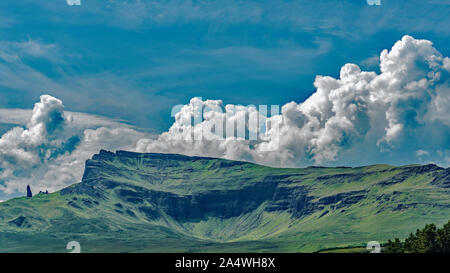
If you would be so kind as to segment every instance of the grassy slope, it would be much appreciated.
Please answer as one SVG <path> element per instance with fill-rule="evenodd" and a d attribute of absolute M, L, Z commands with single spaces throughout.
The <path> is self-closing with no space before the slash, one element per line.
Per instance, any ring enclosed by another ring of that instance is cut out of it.
<path fill-rule="evenodd" d="M 80 241 L 83 252 L 244 252 L 308 252 L 326 248 L 356 246 L 375 240 L 382 242 L 394 237 L 403 237 L 430 222 L 440 225 L 450 220 L 450 208 L 449 189 L 430 184 L 433 178 L 431 173 L 411 174 L 399 183 L 384 185 L 379 181 L 386 181 L 403 172 L 406 168 L 381 165 L 358 168 L 327 168 L 277 169 L 250 164 L 237 164 L 218 159 L 200 159 L 189 161 L 147 158 L 143 155 L 132 158 L 114 157 L 110 160 L 98 159 L 103 165 L 94 168 L 96 177 L 88 179 L 103 179 L 146 188 L 176 193 L 182 195 L 218 190 L 223 191 L 241 188 L 262 181 L 268 175 L 285 176 L 286 187 L 306 186 L 315 200 L 340 193 L 363 190 L 367 191 L 366 197 L 358 202 L 339 209 L 326 204 L 323 209 L 302 217 L 294 217 L 287 211 L 266 211 L 266 202 L 251 212 L 229 218 L 210 217 L 183 222 L 177 221 L 167 215 L 156 220 L 147 219 L 132 203 L 125 203 L 113 194 L 109 193 L 106 198 L 96 199 L 91 196 L 76 194 L 62 195 L 58 192 L 47 195 L 37 195 L 30 199 L 17 198 L 0 204 L 0 252 L 65 252 L 65 245 L 72 240 Z M 26 217 L 20 227 L 13 223 L 20 216 Z M 354 179 L 336 176 L 340 174 L 356 175 Z M 119 202 L 123 207 L 117 208 Z"/>

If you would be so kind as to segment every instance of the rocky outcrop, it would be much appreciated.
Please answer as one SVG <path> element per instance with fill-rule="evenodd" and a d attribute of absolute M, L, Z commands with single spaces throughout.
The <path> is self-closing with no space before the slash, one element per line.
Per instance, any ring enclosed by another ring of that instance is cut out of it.
<path fill-rule="evenodd" d="M 188 195 L 181 195 L 163 191 L 149 190 L 142 187 L 134 187 L 128 186 L 115 190 L 115 195 L 124 202 L 136 207 L 147 216 L 152 219 L 158 218 L 159 211 L 161 211 L 178 221 L 184 221 L 201 219 L 207 216 L 222 218 L 226 218 L 235 217 L 252 211 L 257 208 L 264 202 L 271 199 L 276 187 L 276 183 L 269 185 L 260 183 L 237 190 L 220 191 L 216 190 Z"/>
<path fill-rule="evenodd" d="M 31 189 L 29 185 L 27 185 L 27 198 L 31 198 L 33 196 L 32 193 Z"/>
<path fill-rule="evenodd" d="M 434 185 L 436 185 L 443 188 L 450 188 L 450 168 L 448 168 L 443 171 L 438 173 L 436 173 L 434 174 L 434 178 L 432 182 L 430 182 Z"/>
<path fill-rule="evenodd" d="M 303 186 L 293 187 L 289 187 L 286 185 L 278 185 L 274 193 L 274 194 L 266 208 L 266 210 L 270 212 L 275 211 L 286 211 L 291 213 L 295 217 L 299 217 L 310 214 L 319 209 L 316 203 L 311 201 L 315 198 L 310 195 L 307 187 Z"/>
<path fill-rule="evenodd" d="M 31 227 L 31 224 L 26 217 L 22 216 L 20 216 L 15 219 L 8 222 L 8 224 L 13 226 L 23 228 L 27 228 Z"/>
<path fill-rule="evenodd" d="M 367 191 L 363 190 L 359 191 L 353 191 L 341 193 L 324 197 L 319 199 L 318 204 L 327 205 L 335 205 L 337 206 L 332 206 L 337 209 L 343 207 L 352 205 L 357 203 L 364 198 Z"/>

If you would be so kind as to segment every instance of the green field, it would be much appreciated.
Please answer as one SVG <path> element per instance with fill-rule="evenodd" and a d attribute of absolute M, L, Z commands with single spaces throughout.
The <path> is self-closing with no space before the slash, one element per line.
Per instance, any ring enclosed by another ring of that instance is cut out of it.
<path fill-rule="evenodd" d="M 397 167 L 386 165 L 377 165 L 355 168 L 328 168 L 314 167 L 297 169 L 273 168 L 242 162 L 219 159 L 159 154 L 141 154 L 119 151 L 115 153 L 102 151 L 87 162 L 82 182 L 51 194 L 39 194 L 30 198 L 22 197 L 0 203 L 0 252 L 67 252 L 65 246 L 70 241 L 80 241 L 82 252 L 313 252 L 321 250 L 325 252 L 340 252 L 365 251 L 364 245 L 370 241 L 384 242 L 395 237 L 403 238 L 427 223 L 445 224 L 450 218 L 450 170 L 433 165 L 414 165 Z"/>

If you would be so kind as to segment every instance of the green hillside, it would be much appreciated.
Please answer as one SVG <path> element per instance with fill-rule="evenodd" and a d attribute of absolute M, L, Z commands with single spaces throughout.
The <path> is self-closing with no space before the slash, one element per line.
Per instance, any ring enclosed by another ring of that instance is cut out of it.
<path fill-rule="evenodd" d="M 450 169 L 444 169 L 434 165 L 415 165 L 396 167 L 385 165 L 377 165 L 355 168 L 330 168 L 314 167 L 297 169 L 287 168 L 273 168 L 247 163 L 218 159 L 165 154 L 142 154 L 120 151 L 114 153 L 102 151 L 87 162 L 82 182 L 51 194 L 39 194 L 30 198 L 22 197 L 0 203 L 0 252 L 67 252 L 65 246 L 70 241 L 80 241 L 82 252 L 309 252 L 342 247 L 363 246 L 369 241 L 385 242 L 394 237 L 405 238 L 413 230 L 422 227 L 427 223 L 445 224 L 450 218 Z"/>

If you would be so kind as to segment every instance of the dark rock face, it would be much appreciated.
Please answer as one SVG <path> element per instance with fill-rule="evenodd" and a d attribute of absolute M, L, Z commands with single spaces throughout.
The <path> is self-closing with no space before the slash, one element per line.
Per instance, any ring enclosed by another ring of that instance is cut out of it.
<path fill-rule="evenodd" d="M 225 168 L 235 166 L 243 165 L 247 164 L 245 162 L 235 161 L 232 161 L 228 162 L 217 162 L 213 163 L 209 169 L 211 170 L 216 169 Z"/>
<path fill-rule="evenodd" d="M 415 166 L 407 167 L 402 168 L 413 173 L 418 174 L 428 173 L 434 171 L 439 171 L 445 169 L 434 164 L 428 164 L 426 165 Z"/>
<path fill-rule="evenodd" d="M 237 190 L 221 191 L 213 190 L 202 194 L 182 195 L 162 191 L 150 190 L 139 187 L 132 187 L 128 186 L 127 189 L 119 189 L 115 191 L 116 195 L 125 202 L 133 204 L 134 206 L 148 203 L 152 205 L 151 207 L 142 206 L 138 209 L 150 218 L 154 219 L 159 217 L 157 208 L 178 221 L 185 221 L 204 218 L 207 215 L 222 218 L 226 218 L 238 216 L 244 213 L 248 213 L 259 207 L 262 203 L 271 198 L 275 190 L 276 184 L 268 185 L 259 183 L 252 186 Z"/>
<path fill-rule="evenodd" d="M 11 225 L 19 227 L 27 228 L 31 227 L 31 225 L 27 219 L 27 218 L 23 216 L 20 216 L 13 220 L 8 222 Z"/>
<path fill-rule="evenodd" d="M 368 191 L 362 190 L 342 192 L 326 196 L 314 196 L 313 185 L 302 183 L 301 179 L 315 169 L 323 174 L 315 177 L 318 183 L 329 185 L 336 183 L 358 183 L 366 176 L 396 170 L 391 177 L 379 181 L 377 185 L 384 186 L 401 183 L 413 175 L 434 174 L 433 182 L 443 187 L 450 187 L 450 171 L 434 165 L 395 167 L 365 172 L 355 171 L 351 168 L 342 168 L 328 172 L 322 168 L 299 169 L 295 172 L 266 172 L 256 180 L 251 177 L 239 177 L 240 185 L 233 187 L 214 188 L 214 176 L 208 181 L 202 181 L 201 190 L 196 190 L 194 186 L 189 184 L 190 177 L 198 177 L 205 173 L 221 175 L 221 181 L 233 182 L 233 171 L 240 171 L 252 165 L 248 163 L 170 154 L 143 154 L 120 151 L 114 153 L 102 150 L 90 160 L 87 161 L 82 183 L 76 184 L 62 190 L 60 194 L 82 194 L 90 196 L 92 200 L 107 199 L 113 194 L 121 201 L 113 206 L 118 213 L 135 217 L 140 216 L 152 220 L 161 218 L 165 214 L 180 222 L 195 221 L 208 217 L 229 218 L 252 212 L 263 205 L 266 212 L 285 211 L 297 219 L 321 211 L 320 218 L 335 210 L 344 212 L 351 206 L 365 199 Z M 171 175 L 171 171 L 178 171 L 181 180 L 187 179 L 184 188 L 193 187 L 193 191 L 182 193 L 165 186 Z M 70 201 L 69 205 L 78 209 L 95 206 L 91 200 L 85 199 L 80 202 Z M 121 183 L 129 178 L 130 172 L 132 178 L 139 177 L 139 183 Z M 376 200 L 380 202 L 391 197 L 380 195 Z M 136 164 L 144 166 L 142 171 L 135 169 Z M 394 209 L 401 210 L 411 206 L 403 205 Z M 230 173 L 219 173 L 228 169 Z M 202 170 L 199 166 L 206 166 Z"/>
<path fill-rule="evenodd" d="M 32 193 L 31 189 L 29 185 L 27 185 L 27 197 L 30 198 L 33 196 Z"/>
<path fill-rule="evenodd" d="M 345 206 L 349 206 L 357 203 L 365 197 L 365 195 L 366 191 L 351 191 L 349 192 L 341 193 L 321 198 L 318 202 L 320 204 L 327 205 L 340 203 L 336 208 L 344 207 Z"/>
<path fill-rule="evenodd" d="M 67 204 L 72 207 L 74 208 L 81 209 L 83 209 L 74 201 L 69 201 Z"/>
<path fill-rule="evenodd" d="M 336 182 L 339 181 L 356 181 L 360 179 L 365 175 L 363 174 L 337 174 L 335 175 L 326 175 L 317 177 L 318 180 L 328 180 Z"/>
<path fill-rule="evenodd" d="M 84 194 L 100 199 L 104 199 L 105 197 L 106 192 L 103 190 L 99 188 L 86 184 L 78 183 L 63 189 L 60 192 L 61 195 L 76 194 Z"/>
<path fill-rule="evenodd" d="M 144 207 L 139 207 L 139 211 L 143 213 L 148 219 L 154 220 L 160 218 L 160 214 L 157 210 L 152 207 L 146 206 L 142 206 Z"/>
<path fill-rule="evenodd" d="M 391 209 L 394 211 L 398 211 L 405 210 L 412 207 L 413 208 L 417 207 L 417 203 L 412 203 L 410 204 L 398 204 L 395 208 Z"/>
<path fill-rule="evenodd" d="M 450 188 L 450 168 L 448 168 L 443 171 L 434 175 L 434 178 L 432 182 L 430 182 L 434 185 L 436 185 L 443 188 Z"/>
<path fill-rule="evenodd" d="M 407 179 L 409 177 L 413 175 L 419 175 L 429 173 L 433 174 L 433 173 L 437 172 L 442 173 L 443 170 L 444 172 L 443 176 L 448 178 L 448 174 L 446 175 L 444 169 L 434 164 L 427 164 L 429 165 L 417 166 L 411 166 L 403 167 L 400 169 L 401 171 L 390 178 L 383 181 L 379 182 L 379 184 L 384 186 L 388 186 L 396 184 L 401 183 Z"/>
<path fill-rule="evenodd" d="M 293 214 L 294 217 L 300 217 L 312 213 L 318 209 L 317 205 L 311 201 L 315 198 L 309 195 L 307 187 L 288 187 L 279 185 L 275 191 L 271 201 L 266 208 L 267 211 L 287 211 Z"/>

